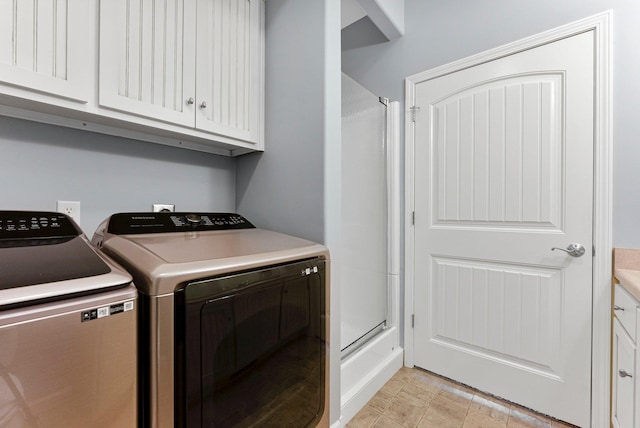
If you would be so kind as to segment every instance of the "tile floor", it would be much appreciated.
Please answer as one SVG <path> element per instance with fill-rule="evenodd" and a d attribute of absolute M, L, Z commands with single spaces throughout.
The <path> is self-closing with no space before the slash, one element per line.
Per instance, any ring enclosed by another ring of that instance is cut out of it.
<path fill-rule="evenodd" d="M 454 428 L 515 428 L 536 427 L 557 428 L 574 426 L 553 420 L 516 405 L 495 398 L 420 369 L 411 369 L 402 367 L 348 424 L 346 428 Z"/>

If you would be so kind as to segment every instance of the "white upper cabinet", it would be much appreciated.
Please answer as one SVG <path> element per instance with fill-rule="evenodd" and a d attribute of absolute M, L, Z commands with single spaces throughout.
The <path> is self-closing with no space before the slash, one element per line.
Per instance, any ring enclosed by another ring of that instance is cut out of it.
<path fill-rule="evenodd" d="M 88 100 L 87 69 L 83 63 L 87 50 L 91 47 L 87 44 L 89 27 L 88 11 L 86 0 L 0 0 L 0 93 L 38 101 L 44 101 L 43 94 L 49 95 L 83 103 Z"/>
<path fill-rule="evenodd" d="M 264 148 L 264 0 L 0 0 L 0 114 L 223 155 L 234 156 Z"/>
<path fill-rule="evenodd" d="M 155 120 L 189 127 L 248 143 L 258 143 L 260 139 L 262 88 L 261 10 L 259 0 L 102 0 L 100 6 L 99 105 L 103 107 Z"/>
<path fill-rule="evenodd" d="M 109 0 L 100 2 L 99 79 L 99 102 L 101 106 L 181 125 L 194 126 L 194 107 L 186 100 L 195 98 L 195 21 L 196 17 L 195 2 L 188 0 L 156 1 L 151 0 Z"/>
<path fill-rule="evenodd" d="M 196 128 L 229 136 L 243 140 L 257 142 L 259 137 L 259 119 L 261 99 L 260 86 L 261 82 L 260 19 L 260 0 L 197 0 L 197 64 L 196 83 L 197 103 Z"/>

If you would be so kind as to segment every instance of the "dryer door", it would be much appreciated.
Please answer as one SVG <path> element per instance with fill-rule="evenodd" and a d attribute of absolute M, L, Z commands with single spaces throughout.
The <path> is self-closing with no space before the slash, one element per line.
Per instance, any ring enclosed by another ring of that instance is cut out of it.
<path fill-rule="evenodd" d="M 197 426 L 312 426 L 323 415 L 325 391 L 325 340 L 324 321 L 326 316 L 325 285 L 325 261 L 314 259 L 187 284 L 176 296 L 176 386 L 176 426 Z"/>

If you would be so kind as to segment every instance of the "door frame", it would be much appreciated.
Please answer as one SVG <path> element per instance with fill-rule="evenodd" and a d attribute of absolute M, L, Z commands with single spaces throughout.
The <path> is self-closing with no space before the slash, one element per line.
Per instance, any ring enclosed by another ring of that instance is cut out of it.
<path fill-rule="evenodd" d="M 479 54 L 478 54 L 429 70 L 409 76 L 405 79 L 405 240 L 405 264 L 404 268 L 405 288 L 404 333 L 405 366 L 414 367 L 414 344 L 413 329 L 415 245 L 414 226 L 415 193 L 414 156 L 414 129 L 412 115 L 421 113 L 412 111 L 415 101 L 415 88 L 419 83 L 578 34 L 588 31 L 594 31 L 595 77 L 594 102 L 594 155 L 593 244 L 595 249 L 593 261 L 592 286 L 592 342 L 591 427 L 610 426 L 609 397 L 610 393 L 611 295 L 612 251 L 612 97 L 612 11 L 607 11 Z"/>

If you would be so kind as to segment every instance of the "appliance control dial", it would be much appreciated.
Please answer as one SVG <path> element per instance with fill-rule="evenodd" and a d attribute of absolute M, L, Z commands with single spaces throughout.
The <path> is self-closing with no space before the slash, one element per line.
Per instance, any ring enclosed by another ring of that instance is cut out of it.
<path fill-rule="evenodd" d="M 186 218 L 188 224 L 194 226 L 198 225 L 202 223 L 202 216 L 198 214 L 188 214 L 185 216 L 185 220 Z"/>

